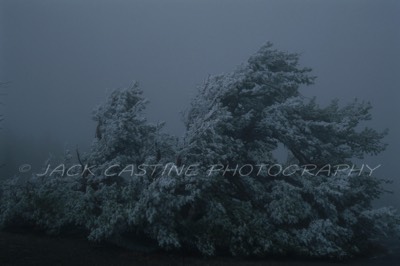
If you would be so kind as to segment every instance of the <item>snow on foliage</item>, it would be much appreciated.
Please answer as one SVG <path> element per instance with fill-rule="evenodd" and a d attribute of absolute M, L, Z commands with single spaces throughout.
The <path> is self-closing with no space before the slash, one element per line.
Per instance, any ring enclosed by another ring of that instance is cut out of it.
<path fill-rule="evenodd" d="M 309 68 L 300 68 L 298 55 L 275 50 L 269 42 L 234 72 L 210 77 L 199 90 L 185 116 L 186 133 L 180 141 L 162 132 L 162 124 L 154 125 L 147 122 L 143 113 L 146 103 L 136 82 L 127 88 L 112 91 L 106 102 L 97 108 L 93 118 L 97 122 L 96 137 L 90 151 L 78 159 L 83 169 L 85 165 L 94 166 L 89 170 L 76 169 L 74 178 L 61 173 L 29 178 L 12 178 L 2 183 L 0 190 L 0 225 L 4 228 L 13 225 L 32 225 L 56 234 L 73 227 L 86 231 L 90 240 L 118 240 L 135 236 L 148 239 L 165 249 L 190 249 L 208 255 L 229 251 L 232 255 L 253 255 L 260 256 L 294 254 L 304 256 L 341 258 L 362 253 L 383 236 L 399 231 L 399 217 L 392 208 L 372 209 L 371 202 L 383 193 L 381 179 L 366 174 L 348 175 L 344 172 L 338 175 L 322 174 L 315 176 L 309 174 L 265 176 L 252 173 L 245 175 L 235 175 L 231 172 L 206 174 L 207 166 L 214 164 L 229 166 L 239 164 L 276 163 L 273 152 L 281 143 L 289 151 L 292 163 L 317 165 L 347 163 L 366 154 L 376 154 L 384 150 L 385 146 L 381 141 L 387 132 L 380 133 L 370 128 L 360 129 L 360 122 L 370 119 L 370 104 L 355 102 L 340 108 L 337 99 L 326 107 L 319 107 L 315 99 L 305 99 L 299 92 L 300 86 L 313 84 L 314 79 Z M 141 175 L 126 176 L 141 164 L 165 164 L 173 162 L 176 166 L 197 164 L 200 170 L 197 175 L 166 174 L 162 171 L 147 172 Z M 64 161 L 66 167 L 73 165 L 72 154 L 67 150 Z M 104 175 L 111 166 L 115 175 Z M 127 164 L 133 164 L 132 169 L 123 169 Z"/>

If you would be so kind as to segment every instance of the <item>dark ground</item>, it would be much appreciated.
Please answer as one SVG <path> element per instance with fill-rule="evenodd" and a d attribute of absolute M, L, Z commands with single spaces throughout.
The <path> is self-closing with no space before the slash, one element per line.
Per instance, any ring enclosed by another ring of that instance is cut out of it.
<path fill-rule="evenodd" d="M 355 259 L 341 262 L 327 261 L 284 259 L 263 259 L 263 260 L 222 257 L 207 258 L 185 255 L 169 254 L 160 252 L 156 253 L 148 254 L 130 251 L 107 244 L 92 243 L 81 237 L 58 237 L 29 233 L 20 233 L 0 232 L 0 265 L 100 265 L 214 265 L 246 265 L 251 266 L 259 265 L 276 266 L 281 265 L 285 266 L 320 265 L 381 265 L 385 266 L 392 265 L 400 265 L 400 248 L 396 247 L 396 249 L 389 254 L 371 258 Z"/>

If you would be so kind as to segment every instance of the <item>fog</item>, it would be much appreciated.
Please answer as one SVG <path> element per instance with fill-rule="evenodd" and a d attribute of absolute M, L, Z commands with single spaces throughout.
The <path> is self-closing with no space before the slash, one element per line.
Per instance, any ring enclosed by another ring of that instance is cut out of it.
<path fill-rule="evenodd" d="M 6 166 L 1 171 L 8 175 L 18 171 L 18 165 L 25 163 L 37 164 L 45 161 L 49 153 L 61 152 L 67 144 L 73 149 L 77 146 L 82 150 L 87 150 L 94 136 L 94 124 L 91 119 L 93 108 L 104 100 L 109 89 L 127 86 L 134 80 L 138 81 L 150 103 L 147 110 L 149 122 L 166 121 L 166 131 L 179 136 L 184 132 L 180 112 L 187 107 L 198 86 L 210 75 L 231 71 L 268 41 L 272 41 L 277 49 L 301 53 L 301 64 L 312 68 L 317 78 L 315 85 L 301 89 L 302 94 L 309 97 L 316 96 L 320 104 L 326 104 L 335 97 L 345 103 L 356 97 L 371 102 L 373 118 L 367 125 L 380 130 L 389 128 L 390 132 L 386 138 L 387 150 L 379 156 L 365 158 L 365 162 L 375 165 L 382 164 L 379 176 L 393 178 L 394 184 L 390 187 L 396 193 L 384 197 L 382 203 L 400 207 L 400 183 L 397 176 L 397 167 L 400 150 L 399 104 L 400 36 L 400 3 L 396 1 L 185 1 L 86 1 L 13 1 L 1 1 L 0 80 L 10 82 L 4 91 L 2 111 L 5 115 L 1 133 L 1 149 Z"/>

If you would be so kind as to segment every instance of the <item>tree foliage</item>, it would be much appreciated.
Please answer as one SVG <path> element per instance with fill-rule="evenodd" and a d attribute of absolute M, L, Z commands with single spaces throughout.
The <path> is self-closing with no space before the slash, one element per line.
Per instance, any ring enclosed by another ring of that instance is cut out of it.
<path fill-rule="evenodd" d="M 89 239 L 94 240 L 114 239 L 122 244 L 128 236 L 145 237 L 164 249 L 190 249 L 208 255 L 226 251 L 234 255 L 255 255 L 259 256 L 292 254 L 305 256 L 342 258 L 364 252 L 384 235 L 399 231 L 399 218 L 393 208 L 373 209 L 371 203 L 383 193 L 382 179 L 366 174 L 349 174 L 345 171 L 335 175 L 323 173 L 316 176 L 309 173 L 286 176 L 279 174 L 272 177 L 262 174 L 234 175 L 232 171 L 207 173 L 208 166 L 217 164 L 229 167 L 236 165 L 265 163 L 272 164 L 277 162 L 273 152 L 281 144 L 287 148 L 291 159 L 286 164 L 314 164 L 320 169 L 323 165 L 348 163 L 367 154 L 377 154 L 386 148 L 382 141 L 386 133 L 360 127 L 362 122 L 370 119 L 370 104 L 356 101 L 341 108 L 337 100 L 325 107 L 320 107 L 314 99 L 307 99 L 300 94 L 299 88 L 313 83 L 315 78 L 311 74 L 311 69 L 300 67 L 298 54 L 278 51 L 268 44 L 263 47 L 244 64 L 231 73 L 211 77 L 200 87 L 185 116 L 186 133 L 180 141 L 162 132 L 162 125 L 154 125 L 147 122 L 143 113 L 146 103 L 137 84 L 127 88 L 113 91 L 106 102 L 95 111 L 94 118 L 97 122 L 96 137 L 90 151 L 79 159 L 82 167 L 73 178 L 61 172 L 41 177 L 11 179 L 1 186 L 0 223 L 3 227 L 19 222 L 35 225 L 53 232 L 58 232 L 72 226 L 87 230 Z M 131 171 L 138 171 L 138 165 L 164 165 L 172 162 L 177 168 L 194 164 L 198 166 L 198 175 L 188 175 L 158 170 L 133 176 L 127 175 Z M 67 150 L 64 162 L 67 167 L 73 165 L 72 154 Z M 115 174 L 110 177 L 104 174 L 111 166 Z M 93 167 L 80 173 L 86 164 Z M 128 169 L 123 167 L 130 164 L 135 165 Z"/>

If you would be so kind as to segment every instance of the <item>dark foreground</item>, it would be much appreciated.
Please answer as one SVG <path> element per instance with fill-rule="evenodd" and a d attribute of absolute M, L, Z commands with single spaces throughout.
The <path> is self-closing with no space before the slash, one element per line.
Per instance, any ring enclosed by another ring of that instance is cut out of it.
<path fill-rule="evenodd" d="M 225 257 L 206 258 L 191 256 L 162 253 L 158 253 L 148 254 L 130 251 L 106 244 L 102 244 L 90 243 L 83 238 L 73 237 L 53 237 L 35 234 L 0 232 L 0 265 L 111 265 L 228 265 L 267 265 L 271 266 L 280 265 L 286 266 L 315 265 L 399 265 L 400 261 L 400 249 L 397 247 L 392 253 L 372 258 L 357 259 L 341 262 L 285 259 L 267 259 L 261 260 L 241 259 Z"/>

